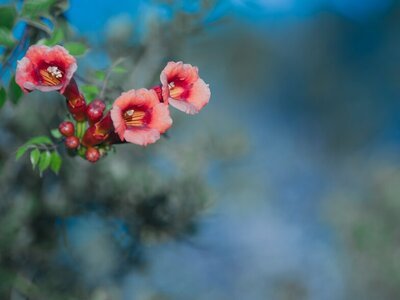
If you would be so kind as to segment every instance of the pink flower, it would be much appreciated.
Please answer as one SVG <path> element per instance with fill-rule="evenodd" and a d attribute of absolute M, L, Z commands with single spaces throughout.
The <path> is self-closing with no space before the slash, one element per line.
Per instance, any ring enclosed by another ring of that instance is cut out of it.
<path fill-rule="evenodd" d="M 59 90 L 63 93 L 77 68 L 76 59 L 70 55 L 66 49 L 60 46 L 49 47 L 42 45 L 34 45 L 29 48 L 25 56 L 18 63 L 16 73 L 16 81 L 25 93 L 32 91 L 36 89 L 45 92 Z"/>
<path fill-rule="evenodd" d="M 162 85 L 162 95 L 163 101 L 184 112 L 190 114 L 196 114 L 208 103 L 211 95 L 209 87 L 203 80 L 199 78 L 198 72 L 198 68 L 188 64 L 184 64 L 181 62 L 169 62 L 162 72 L 160 78 Z"/>
<path fill-rule="evenodd" d="M 116 133 L 117 133 L 122 141 L 126 140 L 128 142 L 144 146 L 155 142 L 160 138 L 160 134 L 164 132 L 171 127 L 172 123 L 167 105 L 159 102 L 157 95 L 153 90 L 141 89 L 137 90 L 131 90 L 124 93 L 116 99 L 111 110 L 111 116 Z"/>

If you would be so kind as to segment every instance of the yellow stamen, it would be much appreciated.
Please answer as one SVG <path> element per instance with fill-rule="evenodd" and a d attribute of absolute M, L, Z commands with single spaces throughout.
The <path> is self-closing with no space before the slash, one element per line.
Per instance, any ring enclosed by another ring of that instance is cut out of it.
<path fill-rule="evenodd" d="M 40 75 L 41 75 L 44 82 L 46 84 L 50 86 L 55 86 L 60 84 L 61 82 L 60 80 L 53 75 L 51 74 L 46 70 L 40 70 Z"/>
<path fill-rule="evenodd" d="M 179 99 L 179 97 L 183 94 L 184 90 L 184 88 L 177 86 L 172 82 L 167 86 L 169 86 L 170 96 L 170 97 L 175 99 Z"/>
<path fill-rule="evenodd" d="M 144 118 L 146 113 L 143 111 L 136 111 L 132 109 L 127 111 L 123 114 L 123 116 L 124 120 L 127 126 L 143 126 L 144 124 Z"/>

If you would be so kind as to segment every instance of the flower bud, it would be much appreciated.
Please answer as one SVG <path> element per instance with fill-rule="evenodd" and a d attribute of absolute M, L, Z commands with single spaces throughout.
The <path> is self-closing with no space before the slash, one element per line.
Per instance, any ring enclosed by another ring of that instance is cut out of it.
<path fill-rule="evenodd" d="M 89 148 L 88 148 L 85 154 L 86 159 L 90 162 L 94 163 L 99 160 L 100 156 L 100 154 L 98 150 L 95 148 L 91 147 Z"/>
<path fill-rule="evenodd" d="M 71 113 L 75 120 L 80 121 L 84 121 L 86 117 L 86 102 L 83 96 L 80 92 L 75 80 L 72 78 L 70 82 L 66 88 L 63 94 L 65 96 L 67 103 L 67 107 L 70 113 Z"/>
<path fill-rule="evenodd" d="M 89 104 L 86 109 L 86 114 L 88 119 L 91 124 L 91 125 L 95 123 L 96 123 L 102 119 L 104 110 L 105 110 L 106 106 L 104 102 L 102 100 L 96 99 Z"/>
<path fill-rule="evenodd" d="M 73 123 L 69 121 L 65 121 L 61 123 L 58 128 L 60 133 L 64 136 L 66 137 L 70 137 L 70 136 L 74 135 L 75 128 Z"/>
<path fill-rule="evenodd" d="M 163 94 L 162 87 L 160 86 L 155 86 L 151 89 L 155 91 L 160 102 L 163 102 Z"/>
<path fill-rule="evenodd" d="M 93 146 L 98 145 L 104 142 L 113 131 L 114 133 L 114 129 L 110 113 L 107 113 L 101 120 L 88 128 L 85 133 L 82 139 L 82 143 L 85 147 L 89 147 Z"/>
<path fill-rule="evenodd" d="M 65 142 L 65 146 L 69 149 L 74 149 L 78 148 L 80 144 L 79 139 L 75 136 L 70 136 L 66 138 Z"/>

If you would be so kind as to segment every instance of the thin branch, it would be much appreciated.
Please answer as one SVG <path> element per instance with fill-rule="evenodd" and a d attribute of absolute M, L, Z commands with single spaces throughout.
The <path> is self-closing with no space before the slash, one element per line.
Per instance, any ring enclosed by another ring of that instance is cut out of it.
<path fill-rule="evenodd" d="M 122 62 L 125 58 L 119 58 L 113 63 L 107 72 L 106 76 L 103 83 L 100 95 L 99 96 L 100 99 L 103 99 L 105 94 L 108 82 L 112 72 L 114 68 Z"/>
<path fill-rule="evenodd" d="M 28 25 L 24 27 L 23 33 L 21 38 L 18 42 L 10 52 L 5 58 L 3 61 L 3 65 L 0 70 L 0 81 L 1 81 L 7 68 L 11 66 L 14 59 L 25 43 L 27 38 L 28 38 L 29 32 L 29 25 Z"/>
<path fill-rule="evenodd" d="M 23 21 L 29 25 L 38 29 L 44 32 L 49 36 L 53 35 L 52 34 L 52 31 L 46 26 L 45 25 L 38 22 L 23 18 L 20 18 L 21 21 Z"/>
<path fill-rule="evenodd" d="M 80 81 L 85 84 L 92 85 L 98 85 L 95 82 L 86 78 L 85 78 L 82 76 L 78 74 L 74 74 L 74 77 Z"/>

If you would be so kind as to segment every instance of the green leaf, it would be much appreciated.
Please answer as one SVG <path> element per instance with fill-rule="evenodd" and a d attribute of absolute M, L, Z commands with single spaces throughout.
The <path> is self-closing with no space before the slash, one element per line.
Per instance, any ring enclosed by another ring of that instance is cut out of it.
<path fill-rule="evenodd" d="M 22 145 L 24 146 L 19 147 L 16 152 L 16 160 L 19 160 L 25 153 L 29 148 L 27 145 Z"/>
<path fill-rule="evenodd" d="M 12 34 L 11 30 L 5 27 L 0 27 L 0 45 L 3 45 L 7 47 L 12 47 L 16 41 Z"/>
<path fill-rule="evenodd" d="M 40 157 L 40 152 L 36 147 L 35 149 L 31 151 L 30 155 L 30 159 L 32 166 L 32 167 L 34 170 L 37 164 L 38 164 Z"/>
<path fill-rule="evenodd" d="M 59 139 L 63 136 L 62 135 L 59 130 L 60 129 L 56 128 L 51 130 L 51 134 L 55 139 Z"/>
<path fill-rule="evenodd" d="M 40 154 L 40 156 L 39 165 L 38 165 L 40 173 L 41 174 L 48 168 L 51 162 L 51 152 L 49 151 L 45 151 Z"/>
<path fill-rule="evenodd" d="M 28 17 L 32 18 L 42 16 L 46 16 L 50 14 L 50 10 L 52 6 L 55 2 L 55 0 L 25 0 L 22 9 L 22 16 Z"/>
<path fill-rule="evenodd" d="M 6 101 L 6 89 L 5 91 L 4 87 L 0 87 L 0 109 L 2 108 Z"/>
<path fill-rule="evenodd" d="M 59 44 L 64 38 L 64 34 L 62 30 L 63 29 L 57 28 L 53 31 L 51 38 L 44 40 L 43 44 L 49 46 L 53 46 Z"/>
<path fill-rule="evenodd" d="M 81 88 L 82 93 L 83 93 L 86 100 L 89 103 L 95 99 L 95 97 L 99 95 L 100 91 L 98 87 L 94 85 L 82 85 Z"/>
<path fill-rule="evenodd" d="M 25 18 L 20 19 L 24 21 L 28 24 L 44 32 L 49 36 L 52 36 L 53 30 L 51 26 L 47 23 L 43 22 L 39 20 L 34 20 L 26 18 Z"/>
<path fill-rule="evenodd" d="M 15 81 L 15 76 L 13 76 L 10 81 L 9 88 L 9 97 L 13 104 L 18 104 L 19 100 L 23 94 L 22 90 L 21 89 L 17 83 Z"/>
<path fill-rule="evenodd" d="M 122 74 L 127 72 L 127 69 L 121 66 L 116 66 L 112 68 L 112 72 L 119 74 Z"/>
<path fill-rule="evenodd" d="M 53 5 L 52 10 L 56 16 L 60 15 L 61 14 L 67 10 L 68 10 L 69 6 L 69 1 L 67 0 L 56 0 L 56 2 L 54 6 Z"/>
<path fill-rule="evenodd" d="M 13 27 L 15 23 L 17 15 L 17 11 L 14 5 L 1 5 L 0 8 L 0 27 L 4 27 L 11 30 Z"/>
<path fill-rule="evenodd" d="M 29 149 L 35 146 L 40 145 L 53 145 L 53 143 L 51 139 L 49 137 L 45 136 L 38 136 L 30 139 L 23 145 L 17 149 L 16 154 L 16 160 L 17 160 L 23 156 L 26 152 Z"/>
<path fill-rule="evenodd" d="M 64 44 L 64 47 L 68 50 L 71 55 L 76 56 L 81 56 L 85 54 L 88 50 L 88 48 L 85 44 L 78 42 L 68 42 Z"/>
<path fill-rule="evenodd" d="M 62 159 L 58 152 L 57 151 L 53 151 L 51 155 L 51 160 L 50 167 L 52 171 L 56 174 L 58 174 L 62 164 Z"/>
<path fill-rule="evenodd" d="M 51 139 L 49 137 L 45 136 L 36 136 L 38 137 L 34 137 L 28 140 L 24 145 L 28 146 L 40 144 L 52 145 L 53 143 Z"/>
<path fill-rule="evenodd" d="M 107 103 L 106 106 L 106 111 L 111 110 L 113 105 L 112 103 Z"/>
<path fill-rule="evenodd" d="M 100 71 L 96 71 L 94 74 L 94 75 L 98 80 L 102 81 L 104 80 L 106 76 L 106 72 L 104 71 L 98 70 Z"/>

